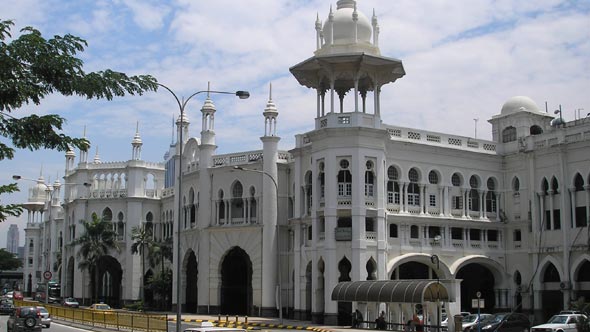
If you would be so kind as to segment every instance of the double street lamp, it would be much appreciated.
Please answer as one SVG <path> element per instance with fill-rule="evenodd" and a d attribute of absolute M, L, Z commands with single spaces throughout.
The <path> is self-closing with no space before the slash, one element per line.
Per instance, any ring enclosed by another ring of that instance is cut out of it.
<path fill-rule="evenodd" d="M 182 311 L 180 298 L 181 294 L 180 288 L 181 278 L 181 272 L 180 259 L 181 251 L 180 247 L 181 233 L 182 195 L 182 181 L 183 138 L 183 125 L 185 108 L 189 100 L 190 100 L 195 96 L 202 93 L 227 94 L 235 95 L 241 99 L 247 99 L 250 95 L 248 91 L 241 91 L 231 92 L 204 90 L 195 92 L 185 99 L 183 97 L 179 98 L 175 92 L 164 84 L 158 83 L 157 84 L 170 92 L 175 99 L 179 108 L 180 114 L 180 125 L 179 138 L 178 142 L 179 146 L 179 160 L 178 167 L 179 171 L 178 176 L 178 192 L 174 194 L 178 197 L 178 208 L 177 217 L 178 221 L 177 230 L 176 271 L 176 299 L 177 303 L 176 322 L 176 331 L 181 332 L 181 319 Z"/>
<path fill-rule="evenodd" d="M 276 193 L 276 211 L 277 215 L 276 230 L 277 268 L 277 278 L 278 298 L 279 318 L 280 324 L 283 324 L 282 305 L 282 293 L 281 270 L 280 247 L 280 239 L 278 217 L 278 207 L 279 193 L 278 184 L 275 178 L 269 173 L 265 171 L 247 168 L 239 166 L 232 167 L 236 170 L 238 170 L 263 174 L 269 177 L 274 185 Z"/>

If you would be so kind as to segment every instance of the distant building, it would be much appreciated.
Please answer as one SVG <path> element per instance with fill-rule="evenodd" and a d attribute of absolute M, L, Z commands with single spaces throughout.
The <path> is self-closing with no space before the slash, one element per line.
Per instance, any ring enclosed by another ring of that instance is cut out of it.
<path fill-rule="evenodd" d="M 19 237 L 19 233 L 18 226 L 15 224 L 11 224 L 7 233 L 7 251 L 12 252 L 10 253 L 18 254 L 19 242 L 20 238 Z"/>
<path fill-rule="evenodd" d="M 310 97 L 318 102 L 313 130 L 296 135 L 296 144 L 290 151 L 278 151 L 279 113 L 271 95 L 260 117 L 261 149 L 217 155 L 214 120 L 222 121 L 227 111 L 218 115 L 211 99 L 207 98 L 201 110 L 199 137 L 189 136 L 189 117 L 177 118 L 177 138 L 183 137 L 182 168 L 178 142 L 171 145 L 161 164 L 141 160 L 142 143 L 138 130 L 132 141 L 131 160 L 120 162 L 102 162 L 97 154 L 92 161 L 83 150 L 76 165 L 74 151 L 66 152 L 65 183 L 46 184 L 41 177 L 24 205 L 29 211 L 25 248 L 25 278 L 31 285 L 42 280 L 42 272 L 49 269 L 62 285 L 62 295 L 88 299 L 90 275 L 79 269 L 78 249 L 68 245 L 83 233 L 80 219 L 90 220 L 93 213 L 112 223 L 123 251 L 105 256 L 98 267 L 100 299 L 116 305 L 139 300 L 142 282 L 160 271 L 146 263 L 143 277 L 140 256 L 130 254 L 132 227 L 140 225 L 151 228 L 157 241 L 174 238 L 174 253 L 180 245 L 180 257 L 175 257 L 172 266 L 180 266 L 180 286 L 174 277 L 173 296 L 181 286 L 181 298 L 171 300 L 185 312 L 276 316 L 279 298 L 285 316 L 334 324 L 349 324 L 351 311 L 359 307 L 366 319 L 376 319 L 378 311 L 385 310 L 389 321 L 404 322 L 420 310 L 428 322 L 435 323 L 441 294 L 447 315 L 473 310 L 472 301 L 480 292 L 486 312 L 512 310 L 525 312 L 539 321 L 568 306 L 572 300 L 590 296 L 590 259 L 588 230 L 590 211 L 590 118 L 567 122 L 540 110 L 534 101 L 522 95 L 508 99 L 491 119 L 492 141 L 382 123 L 381 114 L 396 111 L 381 103 L 381 87 L 405 76 L 402 61 L 380 55 L 377 17 L 366 18 L 352 0 L 339 0 L 325 22 L 316 21 L 317 48 L 311 58 L 289 68 L 299 83 L 316 91 Z M 366 289 L 353 294 L 334 294 L 340 282 L 388 281 L 392 297 L 386 301 Z M 395 287 L 423 284 L 414 290 L 420 297 L 407 298 L 393 291 Z M 63 187 L 64 204 L 58 200 Z M 180 244 L 175 240 L 180 227 Z M 55 193 L 48 198 L 46 188 Z"/>

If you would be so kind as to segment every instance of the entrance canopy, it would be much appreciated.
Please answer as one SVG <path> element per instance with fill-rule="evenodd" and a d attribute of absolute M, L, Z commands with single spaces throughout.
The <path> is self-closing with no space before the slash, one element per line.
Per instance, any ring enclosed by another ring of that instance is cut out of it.
<path fill-rule="evenodd" d="M 412 280 L 381 280 L 363 281 L 341 282 L 336 285 L 332 292 L 331 299 L 335 301 L 355 302 L 406 303 L 412 303 L 433 302 L 440 301 L 449 302 L 449 294 L 444 284 L 446 280 L 433 280 L 416 279 Z"/>

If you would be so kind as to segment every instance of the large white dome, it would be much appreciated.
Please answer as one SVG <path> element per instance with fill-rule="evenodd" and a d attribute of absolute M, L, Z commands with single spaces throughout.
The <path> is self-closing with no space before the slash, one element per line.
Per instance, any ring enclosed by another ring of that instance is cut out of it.
<path fill-rule="evenodd" d="M 516 96 L 509 99 L 504 104 L 501 110 L 501 115 L 507 115 L 525 111 L 526 112 L 541 113 L 537 105 L 531 98 L 524 96 Z"/>
<path fill-rule="evenodd" d="M 337 10 L 333 14 L 333 24 L 334 30 L 333 37 L 335 41 L 331 42 L 332 34 L 332 25 L 328 18 L 323 27 L 324 38 L 327 45 L 331 44 L 340 45 L 355 43 L 355 23 L 353 20 L 353 15 L 356 1 L 352 0 L 341 0 L 337 2 Z M 359 43 L 370 43 L 371 41 L 372 27 L 371 22 L 364 14 L 357 10 L 358 17 L 357 26 L 357 39 Z"/>

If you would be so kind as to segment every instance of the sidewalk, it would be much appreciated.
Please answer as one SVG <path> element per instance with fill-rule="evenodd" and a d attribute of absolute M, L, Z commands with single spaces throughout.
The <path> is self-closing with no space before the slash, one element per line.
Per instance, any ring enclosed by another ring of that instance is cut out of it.
<path fill-rule="evenodd" d="M 348 326 L 330 326 L 314 324 L 308 321 L 303 321 L 283 319 L 283 324 L 280 323 L 278 318 L 268 317 L 249 317 L 239 316 L 236 323 L 236 316 L 220 316 L 189 314 L 182 314 L 182 321 L 187 323 L 207 321 L 211 322 L 218 326 L 236 327 L 237 326 L 250 330 L 265 329 L 287 329 L 302 330 L 318 332 L 332 332 L 345 331 L 349 332 L 364 331 L 352 329 Z M 169 321 L 176 321 L 176 316 L 170 316 Z"/>

